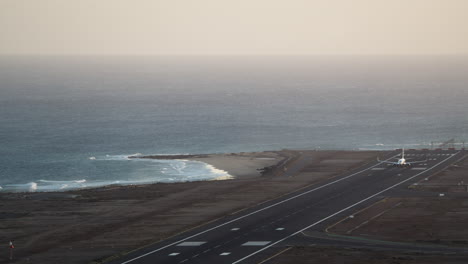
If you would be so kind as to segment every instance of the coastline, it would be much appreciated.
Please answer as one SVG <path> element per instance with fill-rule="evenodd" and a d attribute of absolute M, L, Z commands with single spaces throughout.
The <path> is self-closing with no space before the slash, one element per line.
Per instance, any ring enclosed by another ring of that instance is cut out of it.
<path fill-rule="evenodd" d="M 163 160 L 186 161 L 201 163 L 201 167 L 205 167 L 204 171 L 196 172 L 187 169 L 183 172 L 190 176 L 198 175 L 199 176 L 191 179 L 182 174 L 180 178 L 177 178 L 178 175 L 172 176 L 170 181 L 156 177 L 153 179 L 150 178 L 146 181 L 134 181 L 130 180 L 126 181 L 116 180 L 97 181 L 77 180 L 36 180 L 26 183 L 9 184 L 4 188 L 0 185 L 0 193 L 18 193 L 41 192 L 65 192 L 88 189 L 105 188 L 109 186 L 122 186 L 145 185 L 161 183 L 194 182 L 200 181 L 229 180 L 243 178 L 259 177 L 275 167 L 278 164 L 287 159 L 289 154 L 283 151 L 264 151 L 260 152 L 224 153 L 216 154 L 154 155 L 147 155 L 135 156 L 137 155 L 126 156 L 127 159 L 146 159 Z"/>
<path fill-rule="evenodd" d="M 245 153 L 229 154 L 217 154 L 191 158 L 209 162 L 225 169 L 240 167 L 250 164 L 262 165 L 281 162 L 278 166 L 260 176 L 257 166 L 252 165 L 247 173 L 232 180 L 222 181 L 203 181 L 133 185 L 112 185 L 104 187 L 58 192 L 0 193 L 0 225 L 4 227 L 0 231 L 0 236 L 14 239 L 16 263 L 59 263 L 66 259 L 68 263 L 102 263 L 112 257 L 163 239 L 229 214 L 235 214 L 245 209 L 335 176 L 375 159 L 382 152 L 370 151 L 304 151 L 285 150 L 270 152 L 281 157 L 274 161 L 262 151 L 254 155 Z M 306 153 L 310 160 L 310 165 L 305 173 L 285 176 L 284 169 L 298 161 L 298 157 Z M 0 255 L 0 262 L 9 260 Z M 285 157 L 288 162 L 282 162 Z"/>
<path fill-rule="evenodd" d="M 212 169 L 225 171 L 235 179 L 242 178 L 257 177 L 262 175 L 272 169 L 277 165 L 286 160 L 291 155 L 284 151 L 263 151 L 261 152 L 250 152 L 232 153 L 210 154 L 199 154 L 177 155 L 154 155 L 130 156 L 127 158 L 134 159 L 148 159 L 171 160 L 188 160 L 202 162 L 214 167 Z"/>

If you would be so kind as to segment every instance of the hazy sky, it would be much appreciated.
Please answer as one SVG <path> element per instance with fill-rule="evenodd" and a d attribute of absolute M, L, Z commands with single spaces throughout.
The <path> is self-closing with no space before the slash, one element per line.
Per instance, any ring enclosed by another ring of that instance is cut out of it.
<path fill-rule="evenodd" d="M 0 0 L 0 54 L 211 54 L 468 54 L 468 0 Z"/>

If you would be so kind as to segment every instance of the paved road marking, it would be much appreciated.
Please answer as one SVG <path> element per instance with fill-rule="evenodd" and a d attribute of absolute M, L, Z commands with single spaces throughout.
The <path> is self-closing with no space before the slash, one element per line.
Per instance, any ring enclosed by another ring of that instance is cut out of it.
<path fill-rule="evenodd" d="M 241 262 L 267 249 L 282 242 L 287 239 L 292 237 L 306 230 L 327 220 L 343 212 L 375 197 L 393 188 L 413 179 L 422 174 L 434 168 L 448 160 L 453 156 L 447 158 L 436 164 L 425 171 L 420 172 L 404 180 L 389 187 L 370 196 L 341 210 L 338 211 L 318 221 L 304 228 L 285 237 L 264 247 L 263 248 L 244 257 L 232 263 L 232 264 L 236 264 Z M 458 154 L 459 152 L 455 153 Z"/>
<path fill-rule="evenodd" d="M 206 243 L 205 241 L 186 241 L 188 242 L 184 242 L 177 245 L 178 246 L 199 246 Z"/>
<path fill-rule="evenodd" d="M 244 246 L 264 246 L 272 242 L 270 241 L 249 241 L 241 245 Z"/>
<path fill-rule="evenodd" d="M 231 231 L 237 231 L 241 228 L 232 228 Z"/>
<path fill-rule="evenodd" d="M 175 252 L 173 253 L 171 253 L 167 256 L 176 256 L 180 254 L 181 253 Z"/>
<path fill-rule="evenodd" d="M 224 252 L 219 255 L 223 256 L 226 256 L 231 254 L 231 252 Z"/>
<path fill-rule="evenodd" d="M 126 264 L 147 256 L 154 253 L 162 250 L 187 240 L 198 236 L 224 226 L 240 220 L 263 211 L 284 203 L 297 198 L 318 190 L 322 189 L 326 187 L 345 180 L 368 170 L 378 166 L 382 163 L 378 162 L 377 164 L 373 165 L 362 170 L 349 175 L 328 183 L 309 190 L 296 195 L 260 209 L 255 211 L 232 220 L 219 225 L 205 230 L 191 236 L 182 239 L 175 242 L 162 247 L 151 251 L 129 260 L 123 262 L 120 264 Z M 400 155 L 397 154 L 383 161 L 388 161 Z"/>
<path fill-rule="evenodd" d="M 286 228 L 276 228 L 277 231 L 281 231 L 285 229 Z"/>

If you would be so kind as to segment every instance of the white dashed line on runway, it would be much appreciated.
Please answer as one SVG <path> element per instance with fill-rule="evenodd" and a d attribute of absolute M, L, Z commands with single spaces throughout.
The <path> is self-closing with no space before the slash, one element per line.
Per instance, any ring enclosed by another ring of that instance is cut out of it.
<path fill-rule="evenodd" d="M 177 245 L 178 246 L 199 246 L 206 243 L 205 241 L 186 241 L 188 242 L 184 242 Z"/>
<path fill-rule="evenodd" d="M 241 245 L 244 246 L 264 246 L 270 243 L 272 241 L 249 241 L 243 244 Z"/>

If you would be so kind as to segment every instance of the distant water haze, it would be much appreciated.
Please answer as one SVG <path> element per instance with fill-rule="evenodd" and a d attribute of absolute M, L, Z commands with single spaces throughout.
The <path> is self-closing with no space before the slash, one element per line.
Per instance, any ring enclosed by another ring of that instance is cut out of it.
<path fill-rule="evenodd" d="M 115 183 L 124 184 L 212 179 L 227 174 L 200 162 L 127 160 L 126 156 L 135 153 L 149 154 L 214 153 L 271 150 L 287 148 L 314 149 L 390 149 L 402 147 L 428 147 L 431 141 L 442 141 L 452 138 L 467 140 L 468 122 L 468 57 L 419 56 L 407 57 L 298 57 L 195 57 L 33 57 L 0 57 L 0 185 L 3 191 L 44 190 L 55 190 L 97 186 Z"/>

